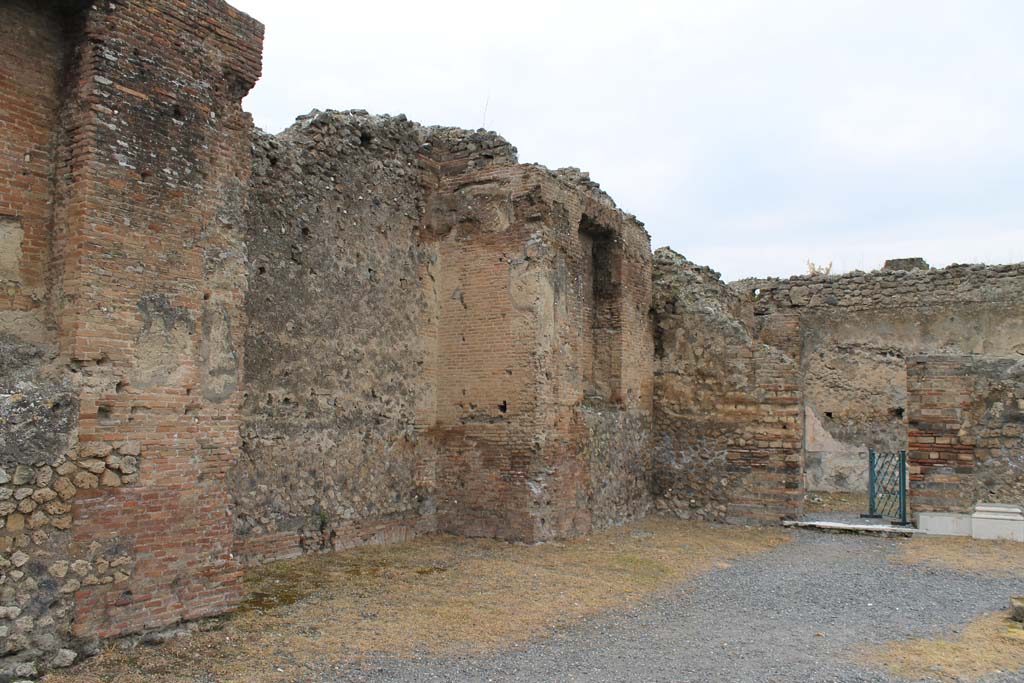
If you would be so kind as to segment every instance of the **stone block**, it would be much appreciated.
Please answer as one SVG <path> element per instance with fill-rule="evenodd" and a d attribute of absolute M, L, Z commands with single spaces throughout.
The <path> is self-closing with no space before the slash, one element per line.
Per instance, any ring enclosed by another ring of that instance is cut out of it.
<path fill-rule="evenodd" d="M 917 526 L 920 530 L 932 535 L 971 536 L 972 531 L 971 516 L 966 514 L 931 512 L 923 512 L 918 514 Z"/>
<path fill-rule="evenodd" d="M 1009 540 L 1024 542 L 1024 514 L 1019 506 L 998 504 L 983 504 L 979 503 L 971 517 L 973 538 L 985 540 Z"/>

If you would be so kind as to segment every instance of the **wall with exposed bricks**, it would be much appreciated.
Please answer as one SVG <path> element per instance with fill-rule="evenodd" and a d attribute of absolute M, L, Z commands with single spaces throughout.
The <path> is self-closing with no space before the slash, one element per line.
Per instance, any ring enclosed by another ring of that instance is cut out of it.
<path fill-rule="evenodd" d="M 10 623 L 2 627 L 0 677 L 21 677 L 68 660 L 100 638 L 225 611 L 241 598 L 240 568 L 231 555 L 232 527 L 224 474 L 238 454 L 240 324 L 245 282 L 241 275 L 239 219 L 249 172 L 249 117 L 241 112 L 240 100 L 259 76 L 262 26 L 217 0 L 153 5 L 145 2 L 9 2 L 0 7 L 3 57 L 0 73 L 0 235 L 4 256 L 0 263 L 0 344 L 4 345 L 0 493 L 7 501 L 0 538 L 5 582 L 0 599 Z"/>
<path fill-rule="evenodd" d="M 255 131 L 238 104 L 259 74 L 261 26 L 217 0 L 183 3 L 100 2 L 8 3 L 5 7 L 4 113 L 2 211 L 3 338 L 2 543 L 9 578 L 23 586 L 0 590 L 0 601 L 23 616 L 7 638 L 7 676 L 68 660 L 103 637 L 144 630 L 223 611 L 239 601 L 242 564 L 368 542 L 395 542 L 435 529 L 529 541 L 575 534 L 645 513 L 650 503 L 648 438 L 652 400 L 649 242 L 646 232 L 582 173 L 517 164 L 515 149 L 495 134 L 419 126 L 402 118 L 316 112 L 276 138 Z"/>
<path fill-rule="evenodd" d="M 740 294 L 753 301 L 758 326 L 765 327 L 794 316 L 799 320 L 802 387 L 805 405 L 807 486 L 810 490 L 867 491 L 867 448 L 889 451 L 907 448 L 907 403 L 905 359 L 918 353 L 979 354 L 1017 356 L 1024 352 L 1024 266 L 957 265 L 931 270 L 920 258 L 889 261 L 883 270 L 831 276 L 821 275 L 765 280 L 747 280 L 732 285 Z"/>
<path fill-rule="evenodd" d="M 1024 359 L 980 356 L 930 355 L 907 359 L 909 444 L 909 504 L 912 512 L 947 512 L 970 513 L 977 502 L 1024 505 Z"/>
<path fill-rule="evenodd" d="M 239 103 L 260 75 L 262 26 L 219 0 L 8 1 L 0 11 L 0 681 L 23 678 L 95 651 L 98 640 L 228 611 L 242 599 L 242 568 L 249 563 L 362 544 L 398 542 L 436 530 L 530 542 L 576 535 L 662 509 L 709 520 L 772 522 L 799 514 L 803 498 L 805 431 L 825 444 L 852 442 L 869 430 L 891 445 L 906 437 L 902 407 L 909 412 L 916 508 L 959 509 L 977 500 L 1021 499 L 1019 361 L 948 357 L 901 362 L 911 350 L 1012 354 L 1024 352 L 1021 266 L 916 270 L 724 285 L 716 274 L 664 249 L 653 258 L 645 228 L 580 171 L 518 164 L 515 148 L 495 133 L 435 127 L 360 111 L 312 113 L 276 137 L 255 130 Z"/>
<path fill-rule="evenodd" d="M 799 516 L 803 504 L 802 431 L 799 359 L 793 320 L 778 319 L 770 329 L 755 330 L 752 301 L 722 283 L 717 272 L 694 264 L 665 247 L 654 254 L 654 307 L 656 350 L 654 421 L 654 489 L 659 509 L 672 511 L 681 517 L 725 521 L 768 523 Z"/>
<path fill-rule="evenodd" d="M 644 513 L 649 504 L 647 436 L 651 406 L 650 261 L 648 237 L 640 224 L 620 211 L 584 174 L 517 164 L 513 147 L 493 133 L 422 127 L 401 117 L 374 117 L 362 112 L 313 112 L 279 136 L 256 135 L 255 180 L 247 217 L 249 267 L 242 458 L 229 474 L 235 508 L 236 554 L 248 561 L 409 536 L 438 529 L 469 535 L 531 541 L 576 534 Z M 601 313 L 595 300 L 594 269 L 615 262 L 603 271 Z M 607 253 L 596 256 L 584 223 L 603 237 Z M 621 436 L 623 420 L 636 430 Z"/>

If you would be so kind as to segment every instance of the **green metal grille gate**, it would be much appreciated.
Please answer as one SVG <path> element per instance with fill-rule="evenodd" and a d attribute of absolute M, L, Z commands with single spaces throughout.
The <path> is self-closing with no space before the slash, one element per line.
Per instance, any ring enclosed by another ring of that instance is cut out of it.
<path fill-rule="evenodd" d="M 871 449 L 869 453 L 869 514 L 862 516 L 873 518 L 895 518 L 897 524 L 904 525 L 909 524 L 907 517 L 907 476 L 906 451 L 879 453 Z"/>

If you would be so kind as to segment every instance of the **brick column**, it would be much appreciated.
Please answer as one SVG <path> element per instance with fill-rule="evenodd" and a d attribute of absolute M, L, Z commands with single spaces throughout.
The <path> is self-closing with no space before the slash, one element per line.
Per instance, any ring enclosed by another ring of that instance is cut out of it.
<path fill-rule="evenodd" d="M 974 399 L 974 384 L 968 356 L 926 356 L 907 359 L 909 504 L 911 512 L 969 512 L 974 504 L 972 480 L 975 468 L 974 437 L 960 433 L 965 411 Z"/>

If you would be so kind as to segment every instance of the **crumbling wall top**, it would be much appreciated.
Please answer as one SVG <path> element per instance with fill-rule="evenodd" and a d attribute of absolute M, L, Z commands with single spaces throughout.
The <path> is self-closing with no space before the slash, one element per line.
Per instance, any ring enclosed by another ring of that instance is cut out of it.
<path fill-rule="evenodd" d="M 886 260 L 883 266 L 882 270 L 891 271 L 901 271 L 924 270 L 930 269 L 929 265 L 922 257 L 910 257 L 908 258 L 899 258 Z"/>
<path fill-rule="evenodd" d="M 942 269 L 880 270 L 869 272 L 856 271 L 839 275 L 804 275 L 787 278 L 751 278 L 734 282 L 729 285 L 754 301 L 758 315 L 786 309 L 817 309 L 842 308 L 853 310 L 947 305 L 951 303 L 1019 303 L 1024 292 L 1024 262 L 1010 265 L 954 264 Z"/>
<path fill-rule="evenodd" d="M 667 306 L 680 310 L 697 311 L 738 320 L 747 320 L 751 313 L 750 301 L 739 292 L 722 281 L 720 273 L 709 267 L 695 264 L 668 247 L 662 247 L 654 252 L 655 309 Z M 664 301 L 664 297 L 672 297 L 672 302 Z"/>
<path fill-rule="evenodd" d="M 450 192 L 475 191 L 467 182 L 482 186 L 518 177 L 523 188 L 538 185 L 546 187 L 556 196 L 563 192 L 575 197 L 580 209 L 596 222 L 618 233 L 627 225 L 631 244 L 649 254 L 649 235 L 635 215 L 620 210 L 614 201 L 587 172 L 572 167 L 553 170 L 538 164 L 519 164 L 516 147 L 497 133 L 483 129 L 471 130 L 454 127 L 426 126 L 410 120 L 404 115 L 374 115 L 360 109 L 341 111 L 315 109 L 308 114 L 298 117 L 293 125 L 275 136 L 258 130 L 254 133 L 254 175 L 258 183 L 269 176 L 271 166 L 275 166 L 275 176 L 290 172 L 305 183 L 341 183 L 341 172 L 353 155 L 363 154 L 377 158 L 377 163 L 398 174 L 418 173 L 424 186 L 435 186 L 446 179 L 459 178 L 448 188 Z"/>

